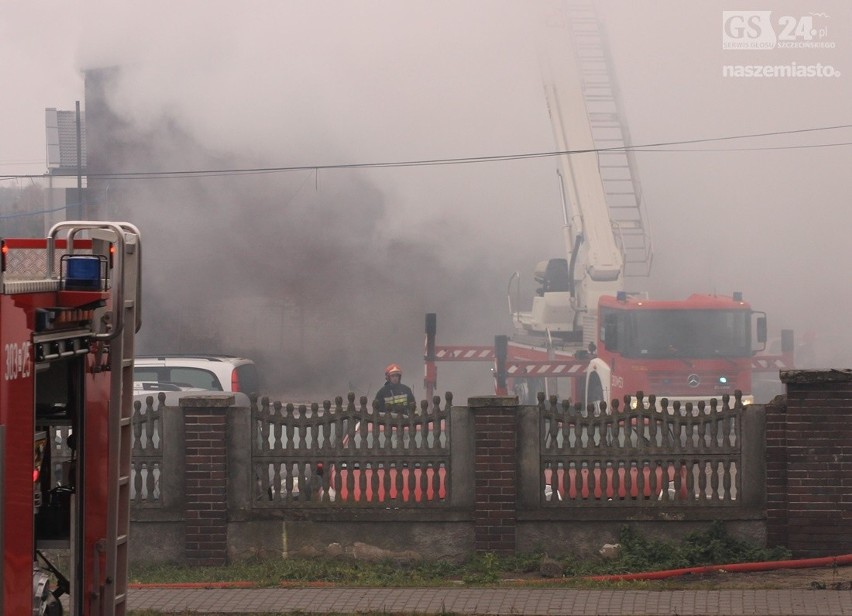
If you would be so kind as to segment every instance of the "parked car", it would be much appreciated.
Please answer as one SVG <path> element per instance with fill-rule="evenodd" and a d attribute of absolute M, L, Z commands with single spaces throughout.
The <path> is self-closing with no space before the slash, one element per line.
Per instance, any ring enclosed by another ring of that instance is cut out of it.
<path fill-rule="evenodd" d="M 260 393 L 260 383 L 256 364 L 250 359 L 232 356 L 219 355 L 149 355 L 136 357 L 134 361 L 134 390 L 155 391 L 157 387 L 161 387 L 160 391 L 200 390 L 230 392 L 239 392 L 247 394 Z"/>

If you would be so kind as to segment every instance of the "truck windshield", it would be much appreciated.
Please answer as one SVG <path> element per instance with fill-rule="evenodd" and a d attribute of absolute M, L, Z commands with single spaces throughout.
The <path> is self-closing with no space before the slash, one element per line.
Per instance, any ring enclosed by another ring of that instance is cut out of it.
<path fill-rule="evenodd" d="M 751 355 L 750 313 L 742 310 L 643 310 L 630 313 L 626 348 L 622 349 L 625 356 L 648 358 L 661 358 L 676 357 L 681 358 L 746 357 Z"/>

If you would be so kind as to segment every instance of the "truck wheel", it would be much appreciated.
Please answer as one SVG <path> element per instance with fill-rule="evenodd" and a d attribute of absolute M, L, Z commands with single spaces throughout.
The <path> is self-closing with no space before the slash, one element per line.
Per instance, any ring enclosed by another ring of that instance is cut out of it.
<path fill-rule="evenodd" d="M 63 616 L 63 609 L 62 605 L 58 599 L 51 595 L 43 606 L 44 612 L 43 611 L 44 616 Z"/>

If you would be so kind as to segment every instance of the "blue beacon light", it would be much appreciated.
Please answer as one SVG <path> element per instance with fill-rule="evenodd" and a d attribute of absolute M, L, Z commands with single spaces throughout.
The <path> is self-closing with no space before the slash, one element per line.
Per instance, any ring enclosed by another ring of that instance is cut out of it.
<path fill-rule="evenodd" d="M 66 258 L 66 265 L 65 288 L 68 290 L 78 290 L 95 291 L 101 288 L 101 260 L 98 256 L 82 255 L 71 255 Z"/>

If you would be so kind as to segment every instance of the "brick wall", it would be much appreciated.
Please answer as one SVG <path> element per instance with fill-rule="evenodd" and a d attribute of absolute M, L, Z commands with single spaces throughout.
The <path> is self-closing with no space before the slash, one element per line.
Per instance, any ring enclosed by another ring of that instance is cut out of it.
<path fill-rule="evenodd" d="M 797 557 L 813 557 L 852 553 L 852 370 L 809 370 L 781 372 L 781 379 L 787 387 L 786 408 L 779 404 L 767 409 L 767 439 L 768 537 L 771 544 L 777 543 L 787 545 Z"/>
<path fill-rule="evenodd" d="M 516 544 L 518 461 L 518 397 L 487 396 L 468 399 L 473 417 L 475 430 L 474 457 L 474 542 L 476 551 L 509 554 L 514 553 Z"/>

